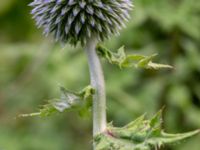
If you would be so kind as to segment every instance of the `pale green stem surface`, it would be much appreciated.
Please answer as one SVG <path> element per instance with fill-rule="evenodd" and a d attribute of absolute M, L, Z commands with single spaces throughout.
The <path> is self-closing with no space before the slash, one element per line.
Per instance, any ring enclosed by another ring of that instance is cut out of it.
<path fill-rule="evenodd" d="M 94 38 L 91 38 L 87 43 L 85 49 L 88 59 L 89 68 L 90 72 L 90 78 L 92 87 L 95 89 L 95 93 L 93 97 L 93 136 L 94 136 L 105 131 L 106 127 L 106 103 L 105 86 L 104 77 L 101 64 L 98 56 L 96 52 L 96 46 L 98 42 L 98 40 Z"/>

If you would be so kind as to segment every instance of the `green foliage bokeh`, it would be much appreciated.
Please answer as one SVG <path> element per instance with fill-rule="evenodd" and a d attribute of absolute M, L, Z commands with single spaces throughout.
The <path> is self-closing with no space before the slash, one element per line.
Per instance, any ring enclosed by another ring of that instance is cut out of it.
<path fill-rule="evenodd" d="M 108 121 L 114 121 L 114 126 L 123 126 L 135 118 L 146 112 L 148 116 L 152 116 L 156 112 L 165 105 L 165 110 L 163 115 L 164 121 L 163 125 L 167 131 L 175 133 L 200 128 L 200 33 L 200 0 L 134 0 L 135 8 L 133 12 L 131 21 L 127 24 L 127 28 L 122 31 L 120 36 L 114 37 L 106 42 L 107 47 L 115 51 L 124 44 L 128 53 L 145 54 L 151 54 L 158 53 L 157 62 L 169 64 L 175 67 L 175 70 L 149 71 L 140 69 L 140 70 L 130 68 L 121 70 L 117 67 L 109 64 L 104 60 L 103 63 L 107 88 L 107 105 Z M 83 120 L 74 113 L 59 115 L 45 119 L 35 118 L 16 119 L 15 117 L 21 113 L 28 113 L 37 111 L 38 105 L 44 104 L 48 100 L 59 96 L 59 86 L 61 85 L 69 89 L 78 91 L 89 84 L 89 76 L 86 58 L 82 49 L 70 47 L 68 45 L 63 47 L 54 43 L 50 36 L 47 40 L 42 36 L 40 31 L 35 26 L 33 20 L 31 20 L 30 9 L 27 5 L 30 1 L 5 0 L 1 2 L 0 9 L 0 150 L 71 150 L 92 149 L 91 122 L 90 118 Z M 199 150 L 200 144 L 199 145 L 200 135 L 176 145 L 169 145 L 161 150 Z"/>

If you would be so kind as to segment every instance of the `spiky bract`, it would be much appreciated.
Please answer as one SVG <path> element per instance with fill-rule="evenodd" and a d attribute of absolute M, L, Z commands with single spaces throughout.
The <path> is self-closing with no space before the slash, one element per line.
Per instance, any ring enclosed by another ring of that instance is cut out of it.
<path fill-rule="evenodd" d="M 38 27 L 44 29 L 44 34 L 47 35 L 50 33 L 53 33 L 56 40 L 65 43 L 69 42 L 71 44 L 76 45 L 79 41 L 83 46 L 87 41 L 87 39 L 93 36 L 97 37 L 101 41 L 108 37 L 112 34 L 117 34 L 119 29 L 124 26 L 124 22 L 129 19 L 129 11 L 131 10 L 132 6 L 131 0 L 35 0 L 29 5 L 33 7 L 32 13 L 33 17 L 36 21 Z"/>

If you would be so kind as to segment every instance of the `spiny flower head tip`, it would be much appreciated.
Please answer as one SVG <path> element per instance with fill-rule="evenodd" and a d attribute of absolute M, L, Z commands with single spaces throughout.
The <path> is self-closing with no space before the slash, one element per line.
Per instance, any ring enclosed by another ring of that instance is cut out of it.
<path fill-rule="evenodd" d="M 85 45 L 88 39 L 94 36 L 98 38 L 99 41 L 102 41 L 108 37 L 113 34 L 117 34 L 121 28 L 125 26 L 124 23 L 126 21 L 130 18 L 129 13 L 133 6 L 131 0 L 35 0 L 29 5 L 34 8 L 32 9 L 31 13 L 36 21 L 37 26 L 44 29 L 44 33 L 47 37 L 51 32 L 54 36 L 56 41 L 59 41 L 63 43 L 69 43 L 73 45 L 77 45 L 77 43 L 81 42 L 81 45 Z"/>

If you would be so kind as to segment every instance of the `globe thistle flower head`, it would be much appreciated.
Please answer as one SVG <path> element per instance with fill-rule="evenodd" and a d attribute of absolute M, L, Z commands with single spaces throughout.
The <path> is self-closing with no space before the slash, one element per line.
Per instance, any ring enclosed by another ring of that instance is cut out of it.
<path fill-rule="evenodd" d="M 33 17 L 36 21 L 37 26 L 44 29 L 44 34 L 47 35 L 53 33 L 56 40 L 64 43 L 70 42 L 68 43 L 75 45 L 79 42 L 83 45 L 85 45 L 88 39 L 95 36 L 100 41 L 102 41 L 110 36 L 110 35 L 118 33 L 121 28 L 125 26 L 123 23 L 129 19 L 129 11 L 133 8 L 131 0 L 34 0 L 29 6 L 33 7 L 32 12 Z"/>

